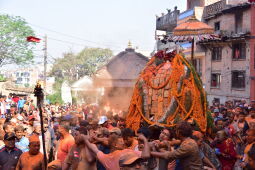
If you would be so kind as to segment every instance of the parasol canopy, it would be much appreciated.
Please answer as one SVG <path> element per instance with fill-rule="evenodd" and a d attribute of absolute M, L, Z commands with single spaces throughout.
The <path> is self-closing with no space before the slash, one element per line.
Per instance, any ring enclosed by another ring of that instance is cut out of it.
<path fill-rule="evenodd" d="M 173 34 L 168 37 L 168 40 L 173 41 L 191 41 L 193 40 L 200 41 L 212 39 L 216 39 L 218 38 L 214 33 L 214 29 L 210 26 L 205 23 L 201 22 L 194 17 L 196 16 L 194 16 L 190 18 L 190 19 L 183 23 L 179 25 L 174 29 Z"/>

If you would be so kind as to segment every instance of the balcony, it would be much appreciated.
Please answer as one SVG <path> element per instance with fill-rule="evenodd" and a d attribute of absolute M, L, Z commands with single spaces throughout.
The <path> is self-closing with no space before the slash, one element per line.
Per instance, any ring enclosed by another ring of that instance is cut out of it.
<path fill-rule="evenodd" d="M 172 32 L 172 31 L 177 25 L 177 21 L 179 13 L 180 15 L 180 10 L 177 10 L 177 7 L 175 7 L 174 11 L 168 10 L 168 13 L 167 14 L 163 14 L 161 17 L 157 17 L 156 22 L 156 30 L 166 31 L 168 32 Z"/>
<path fill-rule="evenodd" d="M 227 4 L 227 0 L 222 0 L 220 1 L 219 1 L 210 5 L 209 5 L 205 7 L 203 16 L 206 20 L 207 19 L 219 13 L 224 9 L 226 8 Z"/>

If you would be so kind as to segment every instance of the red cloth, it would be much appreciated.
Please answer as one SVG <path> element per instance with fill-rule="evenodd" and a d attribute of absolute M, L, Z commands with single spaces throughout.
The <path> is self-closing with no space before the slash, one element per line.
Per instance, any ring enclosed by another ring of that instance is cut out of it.
<path fill-rule="evenodd" d="M 218 156 L 219 159 L 222 165 L 222 170 L 232 170 L 234 167 L 234 165 L 236 161 L 236 156 L 237 156 L 232 139 L 228 138 L 230 139 L 227 139 L 223 142 L 222 143 L 218 143 L 216 146 L 220 151 L 221 155 Z"/>
<path fill-rule="evenodd" d="M 63 140 L 62 138 L 59 143 L 59 147 L 57 153 L 57 159 L 61 161 L 63 163 L 71 148 L 75 143 L 75 142 L 74 138 L 70 135 L 66 136 Z"/>
<path fill-rule="evenodd" d="M 13 102 L 18 103 L 19 99 L 19 97 L 14 97 L 12 98 Z"/>

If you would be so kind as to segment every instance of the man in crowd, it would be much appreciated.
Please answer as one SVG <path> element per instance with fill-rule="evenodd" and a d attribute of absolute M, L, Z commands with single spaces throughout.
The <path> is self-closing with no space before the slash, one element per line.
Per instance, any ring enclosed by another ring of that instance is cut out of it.
<path fill-rule="evenodd" d="M 222 130 L 217 132 L 215 140 L 212 144 L 212 146 L 216 149 L 216 153 L 220 161 L 222 166 L 222 170 L 232 170 L 234 167 L 236 160 L 237 156 L 232 139 L 227 137 L 227 135 L 225 131 Z"/>
<path fill-rule="evenodd" d="M 68 154 L 72 147 L 75 143 L 74 137 L 69 133 L 70 128 L 67 122 L 63 122 L 59 125 L 58 130 L 59 135 L 60 133 L 60 138 L 58 146 L 57 155 L 57 160 L 54 161 L 49 164 L 48 167 L 50 169 L 61 169 L 64 162 Z"/>
<path fill-rule="evenodd" d="M 133 150 L 138 146 L 138 142 L 135 138 L 135 136 L 134 131 L 129 128 L 126 128 L 122 130 L 122 135 L 125 145 L 125 146 L 127 149 L 131 149 Z"/>
<path fill-rule="evenodd" d="M 15 134 L 17 139 L 15 143 L 16 147 L 20 149 L 21 150 L 23 151 L 21 152 L 27 152 L 29 149 L 29 142 L 28 138 L 23 135 L 25 135 L 24 132 L 25 130 L 23 126 L 21 125 L 17 125 L 19 126 L 16 126 L 14 130 L 15 132 Z"/>
<path fill-rule="evenodd" d="M 17 104 L 18 108 L 18 113 L 22 113 L 23 112 L 23 108 L 26 101 L 23 97 L 20 97 L 20 98 Z"/>
<path fill-rule="evenodd" d="M 96 162 L 95 157 L 92 156 L 91 153 L 85 145 L 84 141 L 81 136 L 82 135 L 87 135 L 87 130 L 85 127 L 81 127 L 77 129 L 75 133 L 75 145 L 73 145 L 67 156 L 63 165 L 63 166 L 62 170 L 69 170 L 70 166 L 72 170 L 79 170 L 83 169 L 92 170 L 97 170 L 96 166 Z"/>
<path fill-rule="evenodd" d="M 197 138 L 197 140 L 198 138 L 197 143 L 199 147 L 201 153 L 202 152 L 205 157 L 208 158 L 208 159 L 214 166 L 217 170 L 220 170 L 221 168 L 221 164 L 216 155 L 214 150 L 204 141 L 204 136 L 201 132 L 197 131 L 194 131 L 193 134 L 193 136 Z"/>
<path fill-rule="evenodd" d="M 11 123 L 8 122 L 3 125 L 3 129 L 5 133 L 10 133 L 14 132 L 14 129 Z"/>
<path fill-rule="evenodd" d="M 16 167 L 16 170 L 41 170 L 45 169 L 45 167 L 43 159 L 43 155 L 44 154 L 40 153 L 40 141 L 38 135 L 31 135 L 29 139 L 29 151 L 24 153 L 20 156 L 20 158 Z"/>
<path fill-rule="evenodd" d="M 98 123 L 100 125 L 103 127 L 108 128 L 106 129 L 111 130 L 113 127 L 109 122 L 108 118 L 105 116 L 101 116 Z"/>
<path fill-rule="evenodd" d="M 189 123 L 187 122 L 180 122 L 177 126 L 176 128 L 177 136 L 181 141 L 181 143 L 180 147 L 173 151 L 153 152 L 151 152 L 151 155 L 157 157 L 162 158 L 168 160 L 172 160 L 179 159 L 184 170 L 201 170 L 202 166 L 199 150 L 197 143 L 192 139 L 191 140 L 192 133 L 192 129 Z"/>
<path fill-rule="evenodd" d="M 248 162 L 249 158 L 248 153 L 253 145 L 254 143 L 255 145 L 255 129 L 250 129 L 247 131 L 247 135 L 246 138 L 247 144 L 244 151 L 244 158 L 245 166 Z"/>
<path fill-rule="evenodd" d="M 248 163 L 246 167 L 246 170 L 254 170 L 255 168 L 255 145 L 254 143 L 248 153 Z"/>
<path fill-rule="evenodd" d="M 94 155 L 103 165 L 106 169 L 107 170 L 120 170 L 119 161 L 120 161 L 120 157 L 129 152 L 132 152 L 136 154 L 140 157 L 144 159 L 146 159 L 150 157 L 150 153 L 149 144 L 147 140 L 144 136 L 145 135 L 140 134 L 138 138 L 139 140 L 143 141 L 144 145 L 144 148 L 142 152 L 129 149 L 124 149 L 124 145 L 123 138 L 121 137 L 118 138 L 115 145 L 115 150 L 109 154 L 105 154 L 101 151 L 99 151 L 97 147 L 93 144 L 89 142 L 89 137 L 87 136 L 83 136 L 84 140 L 86 145 Z"/>
<path fill-rule="evenodd" d="M 145 167 L 143 159 L 133 152 L 128 152 L 128 153 L 121 156 L 119 162 L 120 170 L 132 170 L 136 169 L 143 170 L 147 170 L 146 165 Z"/>
<path fill-rule="evenodd" d="M 4 147 L 0 149 L 0 169 L 3 170 L 13 170 L 15 169 L 19 159 L 22 153 L 23 152 L 19 149 L 15 147 L 15 139 L 16 137 L 14 133 L 6 133 L 4 136 L 4 142 L 5 146 Z"/>

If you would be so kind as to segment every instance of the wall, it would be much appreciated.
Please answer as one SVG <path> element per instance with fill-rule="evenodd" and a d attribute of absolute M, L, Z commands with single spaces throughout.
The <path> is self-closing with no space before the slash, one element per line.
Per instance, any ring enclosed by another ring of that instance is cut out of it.
<path fill-rule="evenodd" d="M 208 21 L 207 24 L 214 28 L 214 25 L 215 23 L 220 21 L 220 29 L 224 31 L 227 31 L 229 34 L 234 33 L 235 33 L 235 14 L 229 13 L 228 14 L 222 15 L 219 16 L 215 18 Z M 242 21 L 243 19 L 242 28 L 242 32 L 247 33 L 245 32 L 250 32 L 251 26 L 251 15 L 250 10 L 246 10 L 241 14 L 243 14 Z"/>
<path fill-rule="evenodd" d="M 222 60 L 220 61 L 211 61 L 211 50 L 207 49 L 206 54 L 206 67 L 205 71 L 206 83 L 206 90 L 208 94 L 208 99 L 210 103 L 214 98 L 220 98 L 221 102 L 223 102 L 227 100 L 240 99 L 244 99 L 249 100 L 250 96 L 250 79 L 249 81 L 250 74 L 249 70 L 250 58 L 249 46 L 247 46 L 246 51 L 246 60 L 238 61 L 232 61 L 232 51 L 231 47 L 227 44 L 223 44 L 222 55 Z M 246 70 L 245 87 L 245 89 L 232 89 L 231 85 L 232 81 L 232 74 L 231 74 L 233 70 Z M 220 88 L 211 88 L 211 73 L 220 73 L 221 75 L 221 81 Z"/>
<path fill-rule="evenodd" d="M 255 19 L 254 21 L 255 15 L 255 5 L 253 4 L 251 5 L 251 9 L 250 22 L 252 27 L 251 28 L 251 36 L 254 37 L 250 39 L 250 46 L 251 60 L 250 64 L 251 72 L 250 70 L 251 78 L 251 83 L 250 87 L 251 93 L 250 100 L 255 100 Z"/>
<path fill-rule="evenodd" d="M 227 4 L 236 5 L 242 3 L 248 2 L 248 0 L 227 0 Z"/>
<path fill-rule="evenodd" d="M 205 0 L 205 1 L 204 5 L 207 6 L 216 2 L 221 1 L 219 0 Z"/>
<path fill-rule="evenodd" d="M 206 76 L 206 90 L 208 94 L 208 99 L 211 105 L 211 103 L 214 98 L 218 98 L 221 100 L 221 104 L 227 100 L 240 99 L 246 99 L 248 102 L 253 92 L 251 91 L 250 70 L 251 56 L 253 56 L 248 40 L 241 42 L 246 44 L 246 59 L 244 60 L 232 61 L 232 42 L 227 43 L 215 44 L 214 45 L 218 45 L 223 47 L 222 52 L 222 61 L 211 61 L 211 50 L 209 49 L 206 50 L 206 60 L 205 58 L 206 67 L 205 72 Z M 212 19 L 208 21 L 208 25 L 214 27 L 214 23 L 220 21 L 220 30 L 225 30 L 229 33 L 235 33 L 235 13 L 229 13 L 227 14 L 221 15 Z M 232 89 L 231 85 L 232 81 L 232 77 L 231 72 L 234 70 L 245 70 L 246 72 L 245 85 L 245 89 Z M 243 15 L 242 32 L 246 32 L 251 30 L 251 14 L 250 10 L 243 11 Z M 221 81 L 220 88 L 211 88 L 211 73 L 221 73 Z M 209 47 L 212 48 L 213 46 Z"/>
<path fill-rule="evenodd" d="M 196 6 L 200 6 L 203 7 L 204 5 L 204 1 L 206 0 L 187 0 L 187 9 L 192 9 Z"/>

